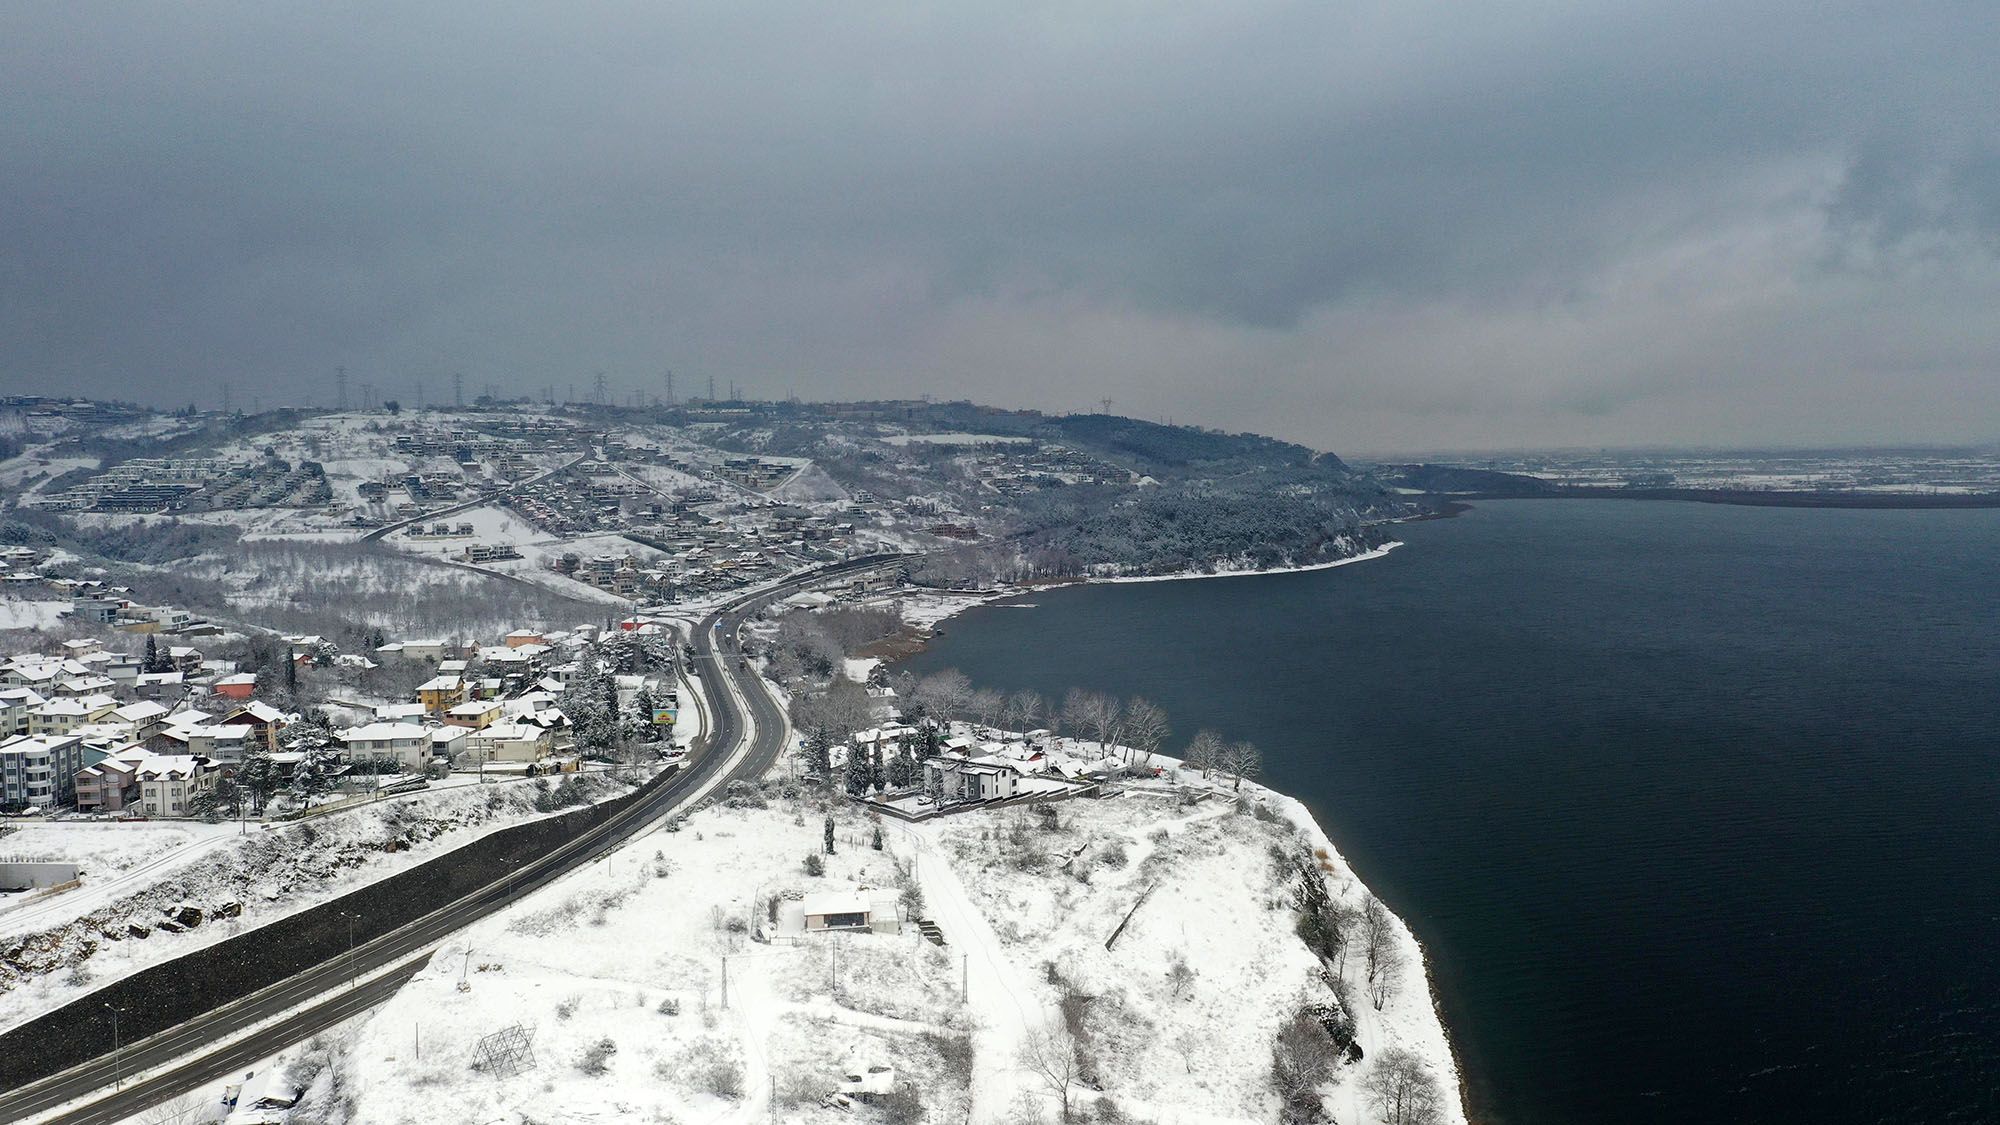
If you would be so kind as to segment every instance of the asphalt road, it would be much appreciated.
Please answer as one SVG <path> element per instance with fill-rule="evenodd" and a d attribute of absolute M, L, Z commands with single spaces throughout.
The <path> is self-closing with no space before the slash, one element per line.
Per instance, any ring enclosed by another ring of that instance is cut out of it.
<path fill-rule="evenodd" d="M 839 576 L 893 564 L 895 556 L 873 556 L 820 569 L 735 601 L 702 621 L 692 639 L 711 724 L 703 746 L 677 774 L 604 822 L 504 878 L 331 960 L 244 998 L 197 1016 L 166 1032 L 0 1096 L 0 1122 L 18 1121 L 77 1099 L 105 1095 L 51 1120 L 69 1125 L 113 1122 L 211 1083 L 252 1061 L 274 1054 L 389 998 L 422 961 L 355 987 L 349 981 L 434 948 L 450 935 L 645 831 L 726 781 L 760 777 L 776 762 L 786 742 L 786 718 L 757 675 L 743 664 L 738 634 L 743 622 L 766 605 Z M 266 1020 L 276 1021 L 235 1044 L 177 1063 L 202 1044 L 218 1042 Z M 731 766 L 746 730 L 740 698 L 748 707 L 752 737 L 748 751 Z"/>

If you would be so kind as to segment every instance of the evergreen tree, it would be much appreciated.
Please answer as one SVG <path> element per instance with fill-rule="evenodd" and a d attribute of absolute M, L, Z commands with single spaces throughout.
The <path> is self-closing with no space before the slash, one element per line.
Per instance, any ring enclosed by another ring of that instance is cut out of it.
<path fill-rule="evenodd" d="M 906 788 L 914 784 L 920 771 L 918 763 L 907 747 L 898 750 L 887 762 L 888 783 L 890 787 L 898 789 Z"/>
<path fill-rule="evenodd" d="M 160 657 L 156 637 L 149 633 L 146 638 L 145 652 L 142 661 L 142 671 L 146 673 L 156 673 L 160 671 Z"/>
<path fill-rule="evenodd" d="M 803 755 L 808 772 L 821 784 L 830 783 L 832 776 L 830 754 L 833 743 L 825 729 L 815 728 L 807 734 L 803 747 Z"/>
<path fill-rule="evenodd" d="M 825 817 L 824 826 L 824 853 L 830 855 L 836 851 L 834 839 L 835 831 L 834 818 L 830 814 Z"/>
<path fill-rule="evenodd" d="M 886 784 L 886 778 L 879 743 L 871 747 L 869 765 L 869 783 L 876 793 L 882 792 Z"/>
<path fill-rule="evenodd" d="M 243 788 L 253 799 L 254 810 L 260 812 L 264 809 L 269 799 L 280 788 L 280 778 L 275 764 L 269 752 L 259 750 L 246 754 L 237 775 Z"/>
<path fill-rule="evenodd" d="M 646 742 L 657 742 L 661 736 L 659 728 L 652 720 L 657 704 L 649 689 L 642 686 L 635 697 L 632 709 L 636 734 L 639 739 Z"/>
<path fill-rule="evenodd" d="M 846 762 L 844 781 L 846 791 L 851 797 L 860 798 L 867 793 L 871 780 L 871 772 L 869 768 L 867 756 L 859 747 L 850 747 Z"/>

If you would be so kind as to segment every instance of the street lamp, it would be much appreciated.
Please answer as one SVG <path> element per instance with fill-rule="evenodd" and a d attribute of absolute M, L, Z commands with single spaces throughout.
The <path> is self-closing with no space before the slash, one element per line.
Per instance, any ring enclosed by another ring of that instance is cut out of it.
<path fill-rule="evenodd" d="M 103 1005 L 112 1012 L 114 1023 L 114 1054 L 115 1088 L 122 1091 L 122 1046 L 120 1036 L 119 1016 L 123 1010 L 107 1002 Z"/>
<path fill-rule="evenodd" d="M 358 915 L 340 910 L 339 915 L 346 919 L 349 941 L 349 946 L 347 958 L 350 974 L 350 986 L 354 987 L 357 983 L 357 978 L 354 960 L 354 924 Z"/>

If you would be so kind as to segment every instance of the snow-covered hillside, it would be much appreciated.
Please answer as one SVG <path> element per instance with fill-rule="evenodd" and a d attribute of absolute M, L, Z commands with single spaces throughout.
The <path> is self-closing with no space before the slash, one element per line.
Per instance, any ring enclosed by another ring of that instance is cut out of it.
<path fill-rule="evenodd" d="M 744 797 L 690 816 L 678 834 L 656 833 L 455 938 L 398 997 L 358 1028 L 308 1104 L 326 1122 L 617 1120 L 700 1122 L 976 1122 L 1052 1120 L 1060 1108 L 1054 1087 L 1029 1064 L 1052 1042 L 1076 1040 L 1080 1066 L 1070 1108 L 1096 1118 L 1195 1124 L 1279 1119 L 1271 1078 L 1275 1039 L 1305 1004 L 1350 1015 L 1362 1057 L 1337 1067 L 1321 1092 L 1339 1122 L 1381 1121 L 1363 1087 L 1390 1047 L 1408 1051 L 1437 1083 L 1440 1122 L 1461 1122 L 1453 1065 L 1428 999 L 1416 947 L 1400 924 L 1386 930 L 1384 964 L 1402 957 L 1404 977 L 1374 1006 L 1361 951 L 1347 957 L 1337 984 L 1299 937 L 1295 885 L 1302 861 L 1338 900 L 1359 904 L 1367 895 L 1300 810 L 1282 797 L 1245 785 L 1245 799 L 1187 774 L 1186 785 L 1131 789 L 1112 799 L 1062 801 L 1048 815 L 1028 807 L 969 812 L 914 825 L 873 819 L 853 805 L 810 796 Z M 797 914 L 800 896 L 858 886 L 879 903 L 900 898 L 942 928 L 942 948 L 913 932 L 779 933 L 767 944 L 751 932 Z M 533 1070 L 499 1075 L 482 1044 L 516 1026 L 531 1044 Z M 889 1067 L 891 1095 L 841 1104 L 870 1067 Z M 831 815 L 838 840 L 822 874 L 808 873 Z"/>
<path fill-rule="evenodd" d="M 0 1031 L 21 1025 L 106 983 L 323 902 L 467 844 L 501 828 L 554 813 L 535 806 L 543 782 L 529 781 L 416 794 L 267 829 L 251 826 L 246 835 L 197 835 L 188 861 L 146 869 L 159 877 L 121 881 L 116 896 L 104 901 L 86 886 L 73 894 L 80 909 L 68 912 L 68 895 L 31 902 L 0 915 Z M 632 783 L 597 773 L 580 782 L 592 800 L 627 792 Z M 127 851 L 114 841 L 100 844 L 115 857 Z M 34 838 L 24 833 L 20 851 L 30 851 Z M 199 909 L 199 922 L 184 912 L 184 905 Z M 190 835 L 213 831 L 190 823 Z M 161 826 L 139 826 L 140 833 L 157 832 Z M 13 851 L 11 836 L 0 850 Z"/>

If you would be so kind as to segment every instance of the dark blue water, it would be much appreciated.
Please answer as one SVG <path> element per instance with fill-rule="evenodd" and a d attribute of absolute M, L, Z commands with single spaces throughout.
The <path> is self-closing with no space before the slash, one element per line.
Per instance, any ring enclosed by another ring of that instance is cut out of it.
<path fill-rule="evenodd" d="M 979 684 L 1060 695 L 1072 685 L 1156 699 L 1171 711 L 1179 738 L 1204 725 L 1264 748 L 1269 782 L 1306 800 L 1363 877 L 1423 938 L 1477 1117 L 1493 1123 L 2000 1121 L 2000 512 L 1831 512 L 1607 501 L 1485 503 L 1459 519 L 1405 526 L 1407 546 L 1378 561 L 1298 575 L 1053 590 L 960 617 L 912 669 L 961 668 Z"/>

